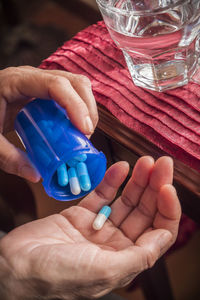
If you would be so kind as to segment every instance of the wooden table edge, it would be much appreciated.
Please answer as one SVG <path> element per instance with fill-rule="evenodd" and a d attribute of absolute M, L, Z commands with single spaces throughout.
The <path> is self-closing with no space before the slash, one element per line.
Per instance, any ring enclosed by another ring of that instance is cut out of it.
<path fill-rule="evenodd" d="M 159 156 L 170 155 L 164 151 L 145 138 L 145 137 L 131 129 L 126 126 L 110 113 L 106 108 L 99 104 L 98 103 L 99 121 L 97 128 L 101 130 L 106 136 L 110 137 L 123 146 L 137 154 L 138 156 L 149 155 L 153 156 L 156 160 Z M 173 158 L 174 162 L 174 180 L 178 182 L 195 194 L 195 195 L 200 196 L 200 173 L 194 169 L 188 166 L 182 162 L 175 158 Z M 112 129 L 115 128 L 115 130 Z"/>

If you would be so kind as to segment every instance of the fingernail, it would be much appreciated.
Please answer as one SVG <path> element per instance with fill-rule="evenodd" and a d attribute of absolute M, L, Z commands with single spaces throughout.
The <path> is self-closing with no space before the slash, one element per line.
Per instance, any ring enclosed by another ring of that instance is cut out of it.
<path fill-rule="evenodd" d="M 20 174 L 20 176 L 33 182 L 35 182 L 39 181 L 40 177 L 40 174 L 33 168 L 27 165 L 25 165 L 21 168 L 20 172 L 19 176 Z"/>
<path fill-rule="evenodd" d="M 91 119 L 88 115 L 85 120 L 85 126 L 86 128 L 89 133 L 92 133 L 94 130 L 93 124 Z"/>

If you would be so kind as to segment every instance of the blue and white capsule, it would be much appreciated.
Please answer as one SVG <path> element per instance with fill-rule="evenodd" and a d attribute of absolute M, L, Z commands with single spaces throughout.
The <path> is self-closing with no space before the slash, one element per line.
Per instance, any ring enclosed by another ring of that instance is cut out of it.
<path fill-rule="evenodd" d="M 81 189 L 84 191 L 89 191 L 91 189 L 91 185 L 90 176 L 89 176 L 87 167 L 85 163 L 83 162 L 79 162 L 76 166 L 77 173 Z"/>
<path fill-rule="evenodd" d="M 77 174 L 76 169 L 72 167 L 73 168 L 69 168 L 68 172 L 68 176 L 69 180 L 70 190 L 73 195 L 77 195 L 81 193 L 81 190 Z"/>
<path fill-rule="evenodd" d="M 68 174 L 66 164 L 64 164 L 60 165 L 57 169 L 57 174 L 58 184 L 62 187 L 63 187 L 67 186 L 69 180 L 68 179 Z"/>
<path fill-rule="evenodd" d="M 108 206 L 103 206 L 99 212 L 93 223 L 93 229 L 96 230 L 101 230 L 104 224 L 109 217 L 111 213 L 111 208 Z"/>

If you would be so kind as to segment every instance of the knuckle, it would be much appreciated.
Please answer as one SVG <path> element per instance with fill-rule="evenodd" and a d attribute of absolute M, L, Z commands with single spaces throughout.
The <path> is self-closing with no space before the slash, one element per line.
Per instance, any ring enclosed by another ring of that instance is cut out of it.
<path fill-rule="evenodd" d="M 68 79 L 62 76 L 56 75 L 54 76 L 49 76 L 49 81 L 50 87 L 56 85 L 61 86 L 66 85 L 70 85 L 70 83 Z"/>
<path fill-rule="evenodd" d="M 9 67 L 8 71 L 7 69 L 6 71 L 4 79 L 4 87 L 3 92 L 6 94 L 13 91 L 18 86 L 20 78 L 23 76 L 20 70 L 19 71 L 19 67 Z"/>
<path fill-rule="evenodd" d="M 76 81 L 80 84 L 90 88 L 91 86 L 91 82 L 89 78 L 87 76 L 79 74 L 79 75 L 76 76 Z"/>
<path fill-rule="evenodd" d="M 140 211 L 142 215 L 146 216 L 147 218 L 151 218 L 152 217 L 152 213 L 148 206 L 146 205 L 142 202 L 141 201 L 139 206 L 138 207 L 139 212 Z"/>
<path fill-rule="evenodd" d="M 122 202 L 128 207 L 132 207 L 133 205 L 132 201 L 128 196 L 124 194 L 122 197 Z"/>
<path fill-rule="evenodd" d="M 5 86 L 7 87 L 9 82 L 12 82 L 12 85 L 17 79 L 18 81 L 18 79 L 20 75 L 19 71 L 19 67 L 9 67 L 5 69 L 0 71 L 0 75 L 2 78 L 1 77 L 1 82 L 3 82 L 2 87 Z"/>
<path fill-rule="evenodd" d="M 80 98 L 81 99 L 77 99 L 72 103 L 70 104 L 74 105 L 74 111 L 78 112 L 76 113 L 79 114 L 79 112 L 83 116 L 87 115 L 87 109 L 85 105 L 86 105 L 84 101 Z"/>
<path fill-rule="evenodd" d="M 23 83 L 27 75 L 27 73 L 36 68 L 35 68 L 28 66 L 19 66 L 17 67 L 8 67 L 0 71 L 0 84 L 1 96 L 6 99 L 12 99 L 12 96 L 16 94 L 18 94 L 18 90 Z"/>

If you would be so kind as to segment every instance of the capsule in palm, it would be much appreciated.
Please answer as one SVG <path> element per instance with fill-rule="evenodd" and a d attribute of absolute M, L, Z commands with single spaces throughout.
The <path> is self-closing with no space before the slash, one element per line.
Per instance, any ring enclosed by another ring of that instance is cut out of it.
<path fill-rule="evenodd" d="M 57 172 L 58 184 L 63 187 L 67 185 L 69 180 L 68 179 L 68 175 L 67 168 L 65 164 L 60 165 L 57 169 Z"/>
<path fill-rule="evenodd" d="M 73 168 L 69 168 L 68 173 L 69 182 L 70 188 L 72 194 L 76 195 L 80 194 L 81 190 L 77 174 L 76 169 L 72 167 Z"/>
<path fill-rule="evenodd" d="M 79 162 L 76 166 L 77 173 L 81 189 L 84 191 L 89 191 L 91 189 L 91 185 L 90 176 L 89 176 L 87 167 L 85 163 L 83 162 Z"/>
<path fill-rule="evenodd" d="M 103 206 L 101 210 L 99 212 L 93 223 L 93 229 L 98 230 L 102 229 L 103 226 L 106 221 L 110 215 L 111 213 L 111 208 L 108 206 Z"/>

